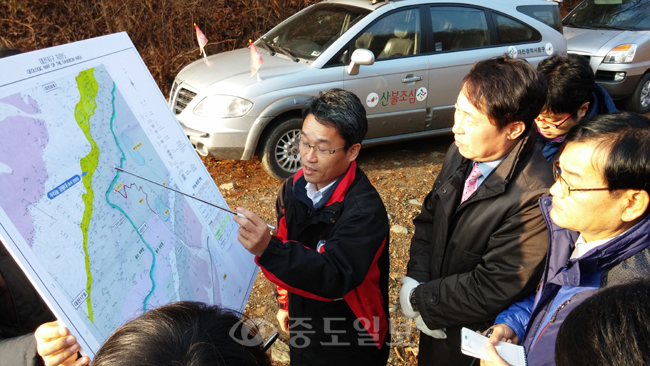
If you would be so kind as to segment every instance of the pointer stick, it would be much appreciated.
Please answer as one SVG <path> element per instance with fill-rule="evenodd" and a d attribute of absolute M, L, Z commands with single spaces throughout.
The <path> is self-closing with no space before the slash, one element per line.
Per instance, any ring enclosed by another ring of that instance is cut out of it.
<path fill-rule="evenodd" d="M 115 169 L 122 172 L 133 176 L 139 178 L 148 182 L 170 190 L 182 195 L 192 198 L 201 202 L 217 208 L 230 213 L 237 216 L 242 217 L 247 219 L 243 214 L 227 209 L 207 201 L 201 199 L 191 195 L 177 190 L 162 184 L 153 181 L 130 172 L 129 172 L 115 166 Z M 275 230 L 275 227 L 267 224 L 267 227 L 272 230 Z"/>

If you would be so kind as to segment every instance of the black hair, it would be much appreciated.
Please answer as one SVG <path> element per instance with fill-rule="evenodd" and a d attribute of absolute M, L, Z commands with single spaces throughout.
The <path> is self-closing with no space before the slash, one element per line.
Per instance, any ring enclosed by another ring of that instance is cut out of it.
<path fill-rule="evenodd" d="M 522 121 L 528 129 L 532 128 L 535 119 L 539 114 L 546 100 L 547 88 L 545 77 L 526 61 L 504 55 L 496 58 L 480 61 L 474 64 L 469 73 L 462 80 L 462 89 L 469 102 L 489 119 L 499 130 L 515 121 Z"/>
<path fill-rule="evenodd" d="M 561 113 L 568 113 L 574 116 L 580 108 L 580 106 L 586 102 L 591 101 L 595 82 L 594 73 L 585 57 L 572 55 L 568 56 L 553 55 L 553 56 L 542 61 L 538 65 L 537 70 L 547 77 L 548 89 L 546 102 L 542 108 L 542 112 L 549 112 L 554 114 Z"/>
<path fill-rule="evenodd" d="M 91 366 L 229 366 L 233 365 L 242 366 L 271 366 L 270 360 L 262 349 L 259 338 L 255 337 L 251 329 L 234 313 L 215 306 L 211 306 L 198 302 L 189 302 L 172 303 L 149 311 L 119 327 L 105 342 L 95 356 Z"/>
<path fill-rule="evenodd" d="M 604 171 L 604 176 L 608 186 L 612 190 L 625 189 L 644 190 L 650 194 L 650 120 L 643 116 L 630 112 L 618 112 L 616 113 L 599 115 L 589 118 L 574 126 L 566 135 L 566 143 L 576 142 L 583 143 L 597 143 L 599 149 L 609 153 Z"/>
<path fill-rule="evenodd" d="M 557 335 L 555 347 L 555 361 L 558 366 L 571 366 L 650 365 L 650 281 L 643 279 L 627 284 L 609 287 L 600 291 L 577 306 L 564 320 Z"/>
<path fill-rule="evenodd" d="M 357 96 L 352 92 L 336 88 L 320 92 L 317 97 L 311 97 L 302 109 L 302 114 L 303 118 L 307 117 L 311 113 L 319 123 L 334 127 L 345 141 L 345 150 L 354 144 L 362 142 L 368 130 L 368 124 L 365 109 Z"/>

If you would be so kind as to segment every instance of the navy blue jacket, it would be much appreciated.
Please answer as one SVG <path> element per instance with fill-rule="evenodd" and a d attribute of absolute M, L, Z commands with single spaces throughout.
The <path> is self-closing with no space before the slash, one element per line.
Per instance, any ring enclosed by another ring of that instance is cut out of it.
<path fill-rule="evenodd" d="M 545 365 L 554 365 L 554 350 L 557 333 L 563 321 L 570 311 L 601 288 L 626 283 L 635 278 L 650 278 L 650 215 L 628 231 L 602 246 L 593 249 L 580 258 L 570 259 L 579 233 L 557 226 L 551 219 L 549 214 L 552 206 L 552 197 L 540 198 L 540 204 L 548 229 L 550 243 L 547 256 L 545 269 L 540 286 L 536 293 L 513 305 L 497 317 L 495 323 L 504 323 L 512 328 L 517 334 L 527 353 L 528 365 L 532 366 Z"/>
<path fill-rule="evenodd" d="M 595 84 L 589 107 L 584 118 L 589 118 L 601 114 L 605 114 L 618 112 L 611 97 L 609 95 L 600 85 Z M 542 150 L 543 154 L 548 161 L 553 161 L 558 159 L 557 153 L 561 144 L 562 144 L 563 140 L 559 141 L 548 140 L 540 134 L 538 138 L 539 143 L 543 146 Z"/>

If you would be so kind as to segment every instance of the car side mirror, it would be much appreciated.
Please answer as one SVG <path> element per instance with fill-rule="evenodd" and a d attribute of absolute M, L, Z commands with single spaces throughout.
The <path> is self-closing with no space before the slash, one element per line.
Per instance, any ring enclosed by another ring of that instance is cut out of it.
<path fill-rule="evenodd" d="M 351 57 L 351 61 L 347 69 L 348 75 L 357 75 L 359 72 L 359 65 L 373 65 L 375 61 L 375 56 L 370 50 L 366 49 L 356 49 L 353 53 Z"/>

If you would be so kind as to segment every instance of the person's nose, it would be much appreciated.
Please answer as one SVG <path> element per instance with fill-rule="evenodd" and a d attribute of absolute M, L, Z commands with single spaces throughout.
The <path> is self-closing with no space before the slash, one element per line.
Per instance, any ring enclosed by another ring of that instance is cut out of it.
<path fill-rule="evenodd" d="M 304 152 L 304 156 L 305 160 L 311 163 L 314 163 L 318 161 L 316 150 L 314 147 L 309 147 L 308 151 L 305 154 Z"/>
<path fill-rule="evenodd" d="M 549 192 L 552 196 L 557 197 L 564 197 L 564 193 L 562 189 L 561 184 L 559 179 L 557 179 L 551 187 L 550 186 Z"/>
<path fill-rule="evenodd" d="M 464 133 L 464 129 L 462 127 L 462 119 L 457 117 L 454 119 L 454 123 L 452 127 L 452 133 L 455 134 L 462 134 Z"/>

